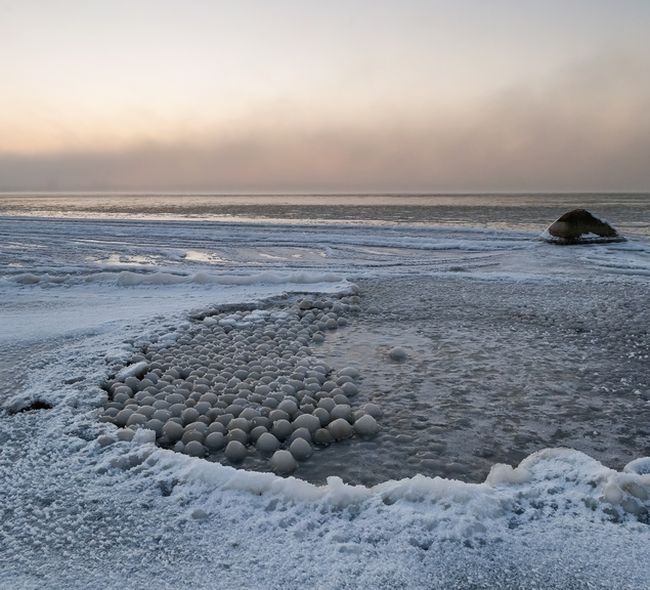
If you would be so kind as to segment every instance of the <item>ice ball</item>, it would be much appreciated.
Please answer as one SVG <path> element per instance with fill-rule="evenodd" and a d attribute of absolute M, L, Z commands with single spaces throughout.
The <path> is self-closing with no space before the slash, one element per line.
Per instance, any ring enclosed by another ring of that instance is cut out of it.
<path fill-rule="evenodd" d="M 241 442 L 237 440 L 231 440 L 227 445 L 225 451 L 225 455 L 228 460 L 234 463 L 239 463 L 243 461 L 246 457 L 248 453 L 245 445 Z"/>
<path fill-rule="evenodd" d="M 172 420 L 168 420 L 163 427 L 162 431 L 169 441 L 173 443 L 181 439 L 182 435 L 183 437 L 184 430 L 183 426 Z"/>
<path fill-rule="evenodd" d="M 302 438 L 306 440 L 311 441 L 311 432 L 306 428 L 302 427 L 294 430 L 290 437 L 290 441 L 294 441 L 298 438 Z"/>
<path fill-rule="evenodd" d="M 293 441 L 289 447 L 289 450 L 292 456 L 298 461 L 303 461 L 309 458 L 312 454 L 313 450 L 311 446 L 308 441 L 303 438 L 298 438 Z"/>
<path fill-rule="evenodd" d="M 314 443 L 325 446 L 331 444 L 334 440 L 332 435 L 328 429 L 324 428 L 320 428 L 314 433 L 313 438 Z"/>
<path fill-rule="evenodd" d="M 379 406 L 373 403 L 368 403 L 363 406 L 364 412 L 369 415 L 376 419 L 382 417 L 383 412 Z"/>
<path fill-rule="evenodd" d="M 285 399 L 280 402 L 278 406 L 278 410 L 286 412 L 288 415 L 292 416 L 299 410 L 295 401 L 289 399 Z"/>
<path fill-rule="evenodd" d="M 327 427 L 327 428 L 335 440 L 343 440 L 352 436 L 353 432 L 352 426 L 344 418 L 339 418 L 332 421 Z"/>
<path fill-rule="evenodd" d="M 271 459 L 271 466 L 274 472 L 278 474 L 290 474 L 296 469 L 297 463 L 292 454 L 286 450 L 278 450 L 273 455 Z"/>
<path fill-rule="evenodd" d="M 248 441 L 248 434 L 244 430 L 237 428 L 229 430 L 226 439 L 229 441 L 238 441 L 245 445 Z"/>
<path fill-rule="evenodd" d="M 212 451 L 216 451 L 221 449 L 225 446 L 226 442 L 224 435 L 220 432 L 213 431 L 208 434 L 205 439 L 204 443 L 207 448 Z"/>
<path fill-rule="evenodd" d="M 329 413 L 333 419 L 341 419 L 349 420 L 352 415 L 352 411 L 350 406 L 346 404 L 336 404 Z"/>
<path fill-rule="evenodd" d="M 374 417 L 368 414 L 367 413 L 354 422 L 354 430 L 359 436 L 366 437 L 370 437 L 374 436 L 378 432 L 380 428 Z"/>
<path fill-rule="evenodd" d="M 293 428 L 290 423 L 286 420 L 279 420 L 274 422 L 271 431 L 279 440 L 283 440 L 290 436 L 293 431 Z"/>
<path fill-rule="evenodd" d="M 280 445 L 280 441 L 272 433 L 266 432 L 261 434 L 257 440 L 256 445 L 257 450 L 261 452 L 266 454 L 270 454 L 277 450 Z"/>
<path fill-rule="evenodd" d="M 194 457 L 203 457 L 205 454 L 205 448 L 202 443 L 195 440 L 191 440 L 184 445 L 183 453 L 184 453 Z"/>

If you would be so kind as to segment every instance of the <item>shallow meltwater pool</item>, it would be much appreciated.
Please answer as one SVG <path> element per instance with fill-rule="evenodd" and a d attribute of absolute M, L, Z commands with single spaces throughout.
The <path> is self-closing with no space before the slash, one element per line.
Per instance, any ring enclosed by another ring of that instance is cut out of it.
<path fill-rule="evenodd" d="M 170 332 L 155 334 L 127 364 L 114 364 L 114 376 L 106 384 L 108 398 L 101 419 L 120 427 L 99 437 L 100 445 L 131 438 L 137 429 L 149 429 L 163 448 L 247 469 L 291 474 L 318 484 L 335 475 L 347 482 L 369 485 L 419 474 L 482 482 L 494 463 L 514 464 L 539 449 L 562 446 L 581 450 L 617 470 L 636 457 L 650 454 L 650 384 L 647 286 L 633 281 L 569 280 L 510 282 L 424 277 L 359 281 L 359 289 L 334 296 L 290 296 L 267 301 L 264 305 L 213 307 L 194 313 L 189 324 Z"/>

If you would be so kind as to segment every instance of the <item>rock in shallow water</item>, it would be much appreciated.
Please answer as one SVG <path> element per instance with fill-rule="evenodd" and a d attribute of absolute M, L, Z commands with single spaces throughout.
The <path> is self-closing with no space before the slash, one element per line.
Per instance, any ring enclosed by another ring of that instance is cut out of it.
<path fill-rule="evenodd" d="M 564 214 L 554 222 L 542 233 L 541 238 L 550 243 L 561 245 L 583 244 L 627 241 L 611 225 L 595 216 L 585 209 L 575 209 Z"/>

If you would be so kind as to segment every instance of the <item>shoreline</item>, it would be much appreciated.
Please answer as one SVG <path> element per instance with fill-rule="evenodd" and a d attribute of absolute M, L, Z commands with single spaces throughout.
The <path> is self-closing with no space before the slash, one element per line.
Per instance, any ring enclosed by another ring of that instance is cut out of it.
<path fill-rule="evenodd" d="M 587 262 L 543 246 L 517 251 L 491 246 L 492 267 L 474 266 L 476 253 L 471 246 L 438 255 L 407 239 L 396 252 L 363 242 L 339 242 L 339 250 L 299 260 L 300 267 L 321 273 L 354 260 L 347 274 L 361 286 L 360 314 L 313 350 L 331 366 L 348 366 L 366 358 L 358 399 L 366 402 L 379 393 L 385 421 L 372 449 L 355 439 L 327 447 L 334 475 L 337 459 L 353 476 L 363 469 L 382 484 L 348 477 L 355 487 L 333 477 L 324 485 L 221 465 L 158 448 L 144 430 L 131 442 L 97 443 L 108 427 L 97 420 L 107 396 L 98 384 L 99 376 L 127 361 L 155 333 L 188 330 L 214 302 L 257 298 L 282 293 L 289 285 L 252 280 L 242 287 L 224 288 L 212 284 L 119 284 L 111 273 L 98 283 L 85 282 L 98 266 L 63 235 L 30 236 L 27 228 L 16 240 L 48 247 L 47 273 L 64 263 L 76 265 L 64 282 L 2 283 L 3 293 L 47 311 L 47 300 L 59 299 L 82 318 L 89 292 L 101 300 L 129 301 L 122 322 L 97 321 L 71 339 L 60 338 L 49 349 L 22 356 L 28 396 L 50 395 L 53 408 L 15 413 L 0 410 L 0 473 L 7 510 L 0 531 L 6 563 L 4 582 L 13 588 L 58 587 L 214 587 L 216 578 L 223 586 L 283 588 L 317 584 L 331 590 L 365 585 L 377 588 L 466 588 L 479 579 L 485 588 L 626 588 L 640 590 L 650 574 L 644 552 L 649 541 L 650 464 L 619 457 L 616 471 L 579 451 L 546 449 L 528 456 L 520 467 L 492 464 L 517 458 L 508 447 L 519 428 L 501 429 L 497 404 L 490 413 L 490 394 L 522 388 L 515 378 L 528 363 L 539 360 L 539 376 L 560 365 L 569 383 L 580 352 L 592 352 L 591 366 L 613 368 L 611 381 L 606 375 L 587 381 L 604 404 L 604 423 L 618 416 L 623 427 L 638 408 L 624 394 L 617 406 L 609 409 L 605 389 L 627 375 L 645 379 L 647 361 L 624 354 L 647 348 L 647 311 L 640 306 L 648 294 L 644 253 L 612 248 L 583 249 Z M 197 249 L 224 254 L 227 235 L 183 234 L 170 244 L 167 235 L 123 237 L 117 246 L 108 228 L 97 223 L 93 254 L 100 260 L 110 256 L 157 256 L 156 271 L 165 272 L 183 260 L 179 253 Z M 320 233 L 283 240 L 264 232 L 241 235 L 249 261 L 256 251 L 284 256 L 281 265 L 294 253 L 318 252 Z M 495 456 L 479 458 L 474 479 L 482 483 L 465 483 L 455 479 L 471 471 L 458 458 L 471 455 L 479 428 L 497 443 Z M 581 416 L 593 391 L 564 396 L 566 417 Z M 389 345 L 406 348 L 407 360 L 395 365 L 385 357 Z M 239 264 L 244 254 L 225 268 L 196 264 L 185 272 L 208 268 L 217 276 Z M 527 431 L 540 422 L 530 406 L 514 407 L 519 417 L 530 413 Z M 558 392 L 541 391 L 554 419 L 564 419 L 551 404 Z M 539 450 L 539 440 L 517 442 L 518 452 Z M 434 449 L 429 439 L 399 437 L 426 433 L 447 443 Z M 242 276 L 259 274 L 260 261 L 241 268 Z M 574 440 L 589 443 L 582 426 L 576 419 Z M 391 267 L 396 255 L 414 261 L 411 267 Z M 637 445 L 642 432 L 625 441 L 613 440 L 613 446 Z M 592 318 L 593 326 L 575 324 L 576 316 Z M 635 275 L 616 274 L 612 260 Z M 364 448 L 357 465 L 348 451 Z M 522 398 L 532 400 L 537 388 L 529 387 Z M 443 469 L 455 462 L 463 468 L 455 473 Z M 317 287 L 310 282 L 296 287 L 307 292 Z M 30 251 L 21 260 L 30 271 Z M 16 392 L 8 373 L 7 391 Z M 521 401 L 512 393 L 501 401 Z M 449 273 L 452 264 L 466 270 Z M 54 322 L 56 330 L 71 327 Z"/>

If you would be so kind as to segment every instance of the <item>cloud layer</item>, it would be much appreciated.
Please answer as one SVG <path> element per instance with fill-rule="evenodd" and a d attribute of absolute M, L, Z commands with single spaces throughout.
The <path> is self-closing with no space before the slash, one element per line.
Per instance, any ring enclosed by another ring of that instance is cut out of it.
<path fill-rule="evenodd" d="M 121 149 L 103 149 L 99 145 L 47 154 L 0 153 L 0 190 L 209 190 L 222 192 L 343 191 L 403 191 L 650 190 L 650 82 L 647 75 L 650 63 L 627 56 L 612 56 L 579 63 L 539 82 L 539 86 L 511 87 L 471 105 L 455 108 L 435 107 L 409 115 L 408 110 L 378 112 L 358 123 L 350 116 L 335 117 L 312 114 L 307 121 L 280 110 L 256 116 L 232 128 L 182 136 L 175 139 L 136 142 Z"/>

